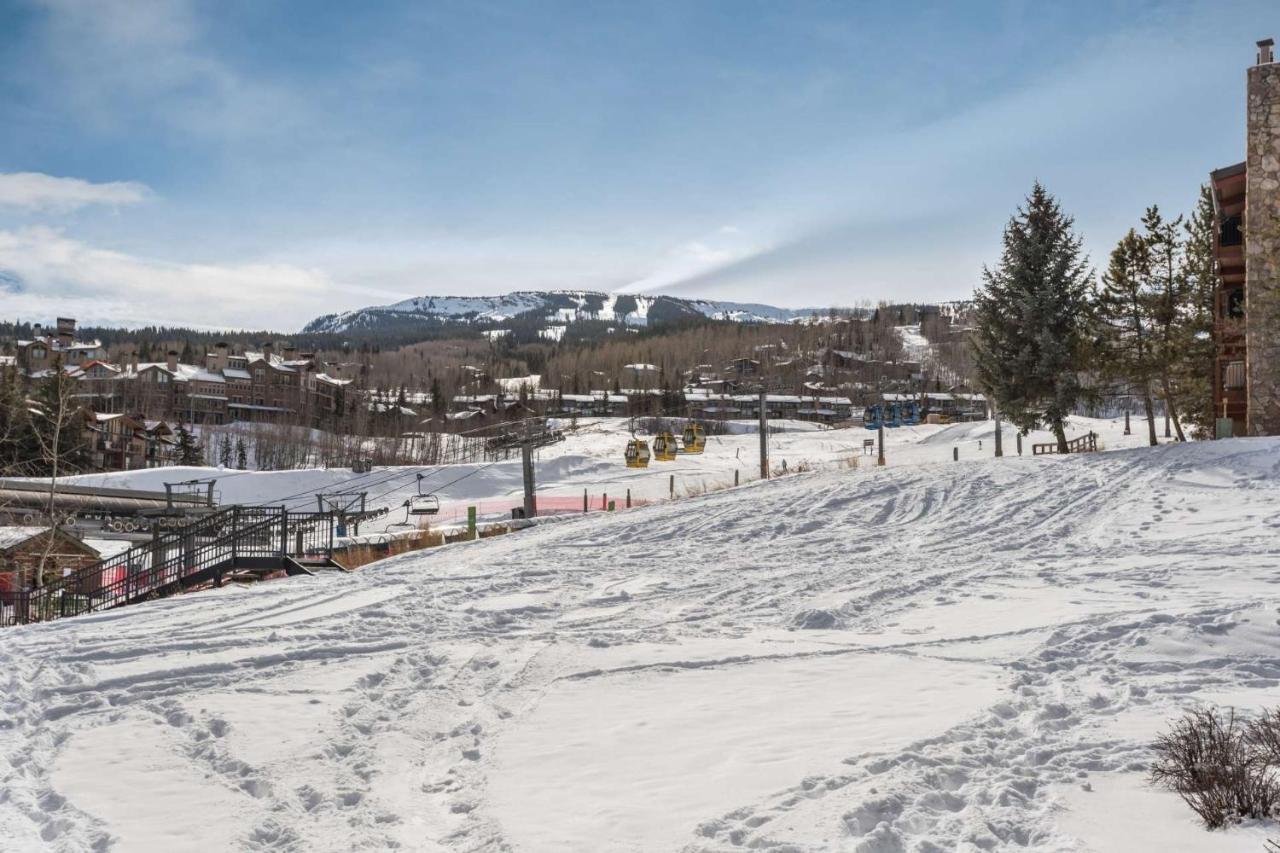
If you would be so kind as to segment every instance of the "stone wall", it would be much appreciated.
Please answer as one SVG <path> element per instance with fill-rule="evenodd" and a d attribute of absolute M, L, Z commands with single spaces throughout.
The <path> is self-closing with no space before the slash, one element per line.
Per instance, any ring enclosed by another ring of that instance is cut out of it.
<path fill-rule="evenodd" d="M 1248 431 L 1250 435 L 1280 435 L 1280 62 L 1249 67 L 1247 90 L 1247 177 L 1245 227 L 1246 271 L 1246 324 L 1248 372 Z"/>

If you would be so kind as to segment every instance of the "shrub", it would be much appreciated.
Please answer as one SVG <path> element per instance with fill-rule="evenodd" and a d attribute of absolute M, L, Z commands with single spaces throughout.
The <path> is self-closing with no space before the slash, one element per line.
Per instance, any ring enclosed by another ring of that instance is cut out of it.
<path fill-rule="evenodd" d="M 1153 744 L 1158 759 L 1151 770 L 1151 782 L 1179 794 L 1208 828 L 1220 828 L 1237 819 L 1271 817 L 1280 802 L 1280 784 L 1277 780 L 1276 746 L 1280 743 L 1280 712 L 1273 711 L 1250 723 L 1240 721 L 1232 708 L 1224 714 L 1216 709 L 1204 708 L 1191 711 Z"/>

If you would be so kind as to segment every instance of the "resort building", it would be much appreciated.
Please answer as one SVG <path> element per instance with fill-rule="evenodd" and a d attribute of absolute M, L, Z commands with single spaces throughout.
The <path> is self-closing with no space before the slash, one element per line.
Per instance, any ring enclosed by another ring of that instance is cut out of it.
<path fill-rule="evenodd" d="M 1280 63 L 1276 62 L 1273 39 L 1258 41 L 1256 63 L 1247 70 L 1246 161 L 1210 173 L 1217 221 L 1215 248 L 1219 277 L 1215 314 L 1216 367 L 1213 391 L 1219 436 L 1280 434 Z"/>

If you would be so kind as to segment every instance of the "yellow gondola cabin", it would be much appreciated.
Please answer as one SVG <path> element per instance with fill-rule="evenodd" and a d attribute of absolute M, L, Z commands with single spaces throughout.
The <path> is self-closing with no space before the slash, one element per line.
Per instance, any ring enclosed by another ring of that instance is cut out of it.
<path fill-rule="evenodd" d="M 701 425 L 690 423 L 685 426 L 682 437 L 682 452 L 689 454 L 699 454 L 704 452 L 706 442 L 705 431 Z"/>
<path fill-rule="evenodd" d="M 669 432 L 662 432 L 655 436 L 653 440 L 653 455 L 656 460 L 661 461 L 675 461 L 678 450 L 677 442 L 675 436 Z"/>
<path fill-rule="evenodd" d="M 625 452 L 626 467 L 631 468 L 642 468 L 648 466 L 650 459 L 650 451 L 648 443 L 642 440 L 634 439 L 628 441 Z"/>

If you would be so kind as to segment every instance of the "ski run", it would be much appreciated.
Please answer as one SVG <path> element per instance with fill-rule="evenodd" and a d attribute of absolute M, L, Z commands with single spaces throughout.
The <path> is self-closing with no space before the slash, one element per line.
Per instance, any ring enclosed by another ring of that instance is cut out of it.
<path fill-rule="evenodd" d="M 1280 564 L 1280 439 L 1241 439 L 1137 449 L 1116 422 L 1094 422 L 1109 452 L 1062 457 L 1016 456 L 1007 430 L 1004 459 L 991 458 L 991 423 L 895 431 L 888 467 L 840 465 L 870 431 L 780 433 L 774 452 L 816 470 L 624 511 L 552 517 L 515 534 L 407 554 L 347 574 L 299 578 L 199 593 L 4 632 L 0 652 L 0 849 L 7 851 L 734 851 L 900 853 L 959 851 L 1259 851 L 1280 828 L 1258 823 L 1208 833 L 1176 796 L 1148 785 L 1149 744 L 1176 714 L 1201 702 L 1251 711 L 1280 704 L 1277 581 Z M 664 498 L 672 468 L 622 469 L 617 435 L 599 434 L 542 451 L 540 489 L 633 488 L 638 497 Z M 341 472 L 294 472 L 228 478 L 223 488 L 237 500 L 288 493 Z M 518 459 L 460 483 L 444 502 L 504 497 L 519 490 Z M 718 483 L 751 460 L 755 435 L 716 437 L 701 464 Z"/>

